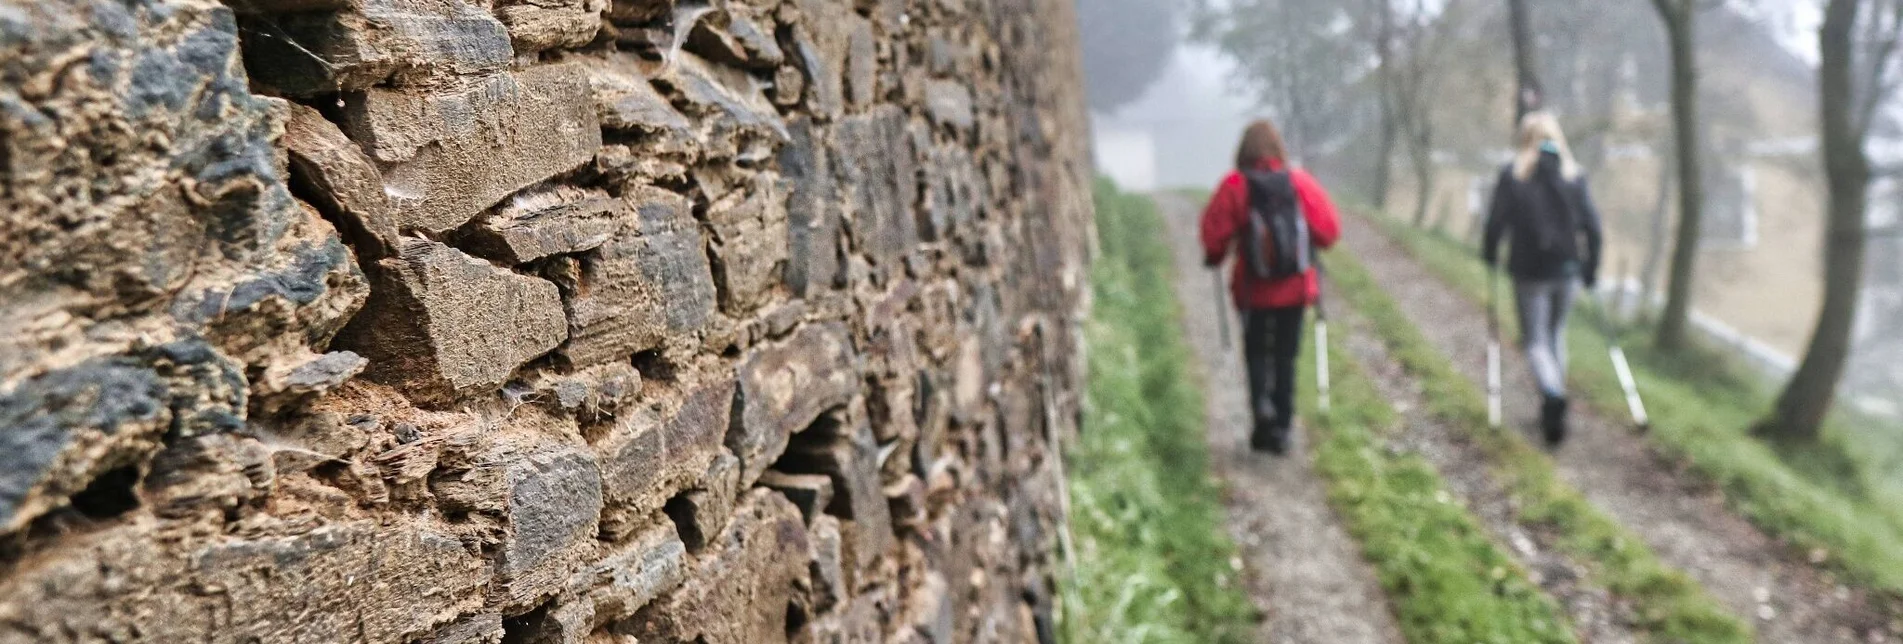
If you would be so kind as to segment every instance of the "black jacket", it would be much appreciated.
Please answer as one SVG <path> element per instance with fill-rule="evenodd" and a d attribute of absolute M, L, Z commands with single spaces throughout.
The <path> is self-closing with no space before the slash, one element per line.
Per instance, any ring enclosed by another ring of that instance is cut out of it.
<path fill-rule="evenodd" d="M 1501 241 L 1510 235 L 1511 251 L 1506 271 L 1515 278 L 1541 280 L 1577 276 L 1588 286 L 1595 284 L 1602 246 L 1602 229 L 1599 215 L 1591 199 L 1585 178 L 1568 181 L 1560 173 L 1558 155 L 1543 153 L 1532 177 L 1522 181 L 1513 176 L 1511 165 L 1503 170 L 1495 190 L 1486 225 L 1482 256 L 1489 265 L 1496 265 Z"/>

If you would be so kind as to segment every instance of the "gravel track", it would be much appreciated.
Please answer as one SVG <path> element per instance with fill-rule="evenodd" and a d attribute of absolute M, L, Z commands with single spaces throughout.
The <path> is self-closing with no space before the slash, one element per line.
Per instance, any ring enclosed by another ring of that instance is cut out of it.
<path fill-rule="evenodd" d="M 1257 641 L 1304 644 L 1398 643 L 1403 641 L 1378 583 L 1361 556 L 1356 541 L 1341 527 L 1326 500 L 1324 487 L 1298 437 L 1298 457 L 1273 458 L 1251 452 L 1247 445 L 1248 422 L 1244 368 L 1240 359 L 1239 336 L 1225 349 L 1215 313 L 1219 294 L 1200 261 L 1201 253 L 1195 237 L 1199 205 L 1170 194 L 1156 197 L 1170 230 L 1176 258 L 1179 296 L 1190 341 L 1204 371 L 1211 465 L 1224 484 L 1228 527 L 1241 551 L 1248 591 L 1266 617 L 1257 634 Z M 1240 329 L 1225 298 L 1222 309 L 1232 334 Z"/>

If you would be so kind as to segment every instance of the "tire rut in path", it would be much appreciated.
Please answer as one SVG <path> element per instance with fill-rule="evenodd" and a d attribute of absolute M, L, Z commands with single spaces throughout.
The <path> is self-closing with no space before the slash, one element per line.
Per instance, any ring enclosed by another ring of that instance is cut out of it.
<path fill-rule="evenodd" d="M 1245 377 L 1236 338 L 1225 351 L 1216 312 L 1218 302 L 1233 334 L 1238 330 L 1225 294 L 1219 293 L 1201 265 L 1202 252 L 1196 238 L 1198 206 L 1173 195 L 1158 195 L 1157 202 L 1170 233 L 1177 269 L 1177 291 L 1189 340 L 1204 372 L 1211 468 L 1224 481 L 1227 525 L 1243 557 L 1248 592 L 1267 618 L 1258 631 L 1256 641 L 1323 644 L 1396 643 L 1403 641 L 1384 594 L 1361 556 L 1357 543 L 1339 523 L 1327 503 L 1324 489 L 1304 449 L 1277 459 L 1250 452 L 1246 443 L 1248 428 Z"/>
<path fill-rule="evenodd" d="M 1342 342 L 1350 354 L 1341 358 L 1354 360 L 1385 400 L 1390 401 L 1402 418 L 1400 430 L 1389 438 L 1389 448 L 1419 454 L 1434 466 L 1449 490 L 1485 528 L 1494 541 L 1526 571 L 1533 582 L 1558 602 L 1582 644 L 1631 644 L 1641 640 L 1631 629 L 1632 609 L 1603 588 L 1587 582 L 1585 568 L 1554 546 L 1557 536 L 1548 530 L 1520 524 L 1512 495 L 1493 477 L 1486 453 L 1428 412 L 1421 384 L 1394 359 L 1367 320 L 1338 297 L 1330 297 L 1330 316 L 1343 330 Z"/>
<path fill-rule="evenodd" d="M 1728 508 L 1720 491 L 1662 458 L 1623 423 L 1576 404 L 1567 443 L 1553 454 L 1561 479 L 1580 490 L 1593 505 L 1641 537 L 1664 562 L 1687 572 L 1730 610 L 1755 622 L 1762 642 L 1820 643 L 1884 641 L 1885 618 L 1868 593 L 1841 584 Z M 1483 308 L 1435 277 L 1394 242 L 1359 217 L 1345 217 L 1344 243 L 1456 369 L 1480 387 L 1485 385 L 1486 314 Z M 1525 364 L 1508 337 L 1504 372 L 1508 426 L 1523 428 L 1531 441 L 1538 400 Z M 1503 319 L 1503 334 L 1517 327 Z M 1581 355 L 1573 360 L 1606 359 Z"/>

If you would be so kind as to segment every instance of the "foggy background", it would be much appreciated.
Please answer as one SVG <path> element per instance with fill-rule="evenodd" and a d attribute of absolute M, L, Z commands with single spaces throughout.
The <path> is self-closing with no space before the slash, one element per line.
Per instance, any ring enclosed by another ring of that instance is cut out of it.
<path fill-rule="evenodd" d="M 1297 161 L 1317 174 L 1339 202 L 1379 208 L 1450 236 L 1472 239 L 1497 169 L 1510 153 L 1513 77 L 1505 0 L 1404 1 L 1398 32 L 1406 103 L 1397 117 L 1400 143 L 1388 149 L 1386 181 L 1379 178 L 1381 112 L 1367 0 L 1079 0 L 1098 169 L 1128 190 L 1212 189 L 1229 168 L 1237 136 L 1249 118 L 1276 119 Z M 1825 197 L 1817 134 L 1817 34 L 1822 5 L 1815 0 L 1732 0 L 1701 13 L 1699 33 L 1706 215 L 1692 321 L 1706 340 L 1753 364 L 1770 384 L 1788 378 L 1805 346 L 1824 290 L 1820 280 Z M 1673 226 L 1668 55 L 1664 31 L 1649 0 L 1611 0 L 1588 3 L 1530 0 L 1549 108 L 1561 116 L 1576 153 L 1594 176 L 1594 191 L 1610 229 L 1606 281 L 1635 310 L 1659 299 L 1665 279 L 1661 269 Z M 1865 411 L 1896 417 L 1903 385 L 1903 259 L 1893 167 L 1903 163 L 1903 112 L 1887 100 L 1866 147 L 1882 172 L 1871 185 L 1869 259 L 1844 391 Z"/>

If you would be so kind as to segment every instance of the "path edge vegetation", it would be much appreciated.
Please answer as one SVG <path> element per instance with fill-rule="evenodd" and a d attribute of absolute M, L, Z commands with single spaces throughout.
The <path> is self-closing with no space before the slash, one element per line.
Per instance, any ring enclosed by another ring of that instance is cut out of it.
<path fill-rule="evenodd" d="M 1683 359 L 1665 358 L 1629 332 L 1625 347 L 1652 419 L 1647 441 L 1667 457 L 1687 464 L 1698 475 L 1718 486 L 1731 506 L 1762 529 L 1852 581 L 1889 597 L 1893 603 L 1903 600 L 1903 491 L 1855 472 L 1845 484 L 1866 491 L 1872 498 L 1855 500 L 1810 479 L 1776 453 L 1797 446 L 1775 446 L 1749 435 L 1748 429 L 1761 418 L 1773 394 L 1715 353 L 1700 361 L 1702 369 L 1687 369 Z M 1449 236 L 1416 228 L 1379 213 L 1359 212 L 1355 215 L 1373 224 L 1433 274 L 1475 303 L 1485 299 L 1485 276 L 1471 249 Z M 1595 307 L 1581 307 L 1581 322 L 1568 330 L 1575 390 L 1586 404 L 1613 418 L 1626 414 L 1624 396 L 1605 357 L 1609 340 L 1599 328 L 1604 314 Z M 1840 441 L 1853 429 L 1839 417 L 1826 426 L 1826 438 Z M 1824 448 L 1846 450 L 1843 457 L 1824 457 L 1826 468 L 1845 465 L 1857 455 L 1842 444 Z"/>
<path fill-rule="evenodd" d="M 1453 496 L 1432 464 L 1418 454 L 1388 449 L 1385 440 L 1401 420 L 1336 338 L 1329 351 L 1343 359 L 1330 361 L 1333 403 L 1329 414 L 1317 414 L 1314 387 L 1303 387 L 1301 401 L 1311 432 L 1316 469 L 1328 491 L 1328 500 L 1373 567 L 1407 641 L 1419 644 L 1470 644 L 1475 642 L 1570 643 L 1577 641 L 1562 610 L 1488 534 L 1475 517 Z M 1300 374 L 1314 373 L 1314 352 L 1305 352 Z"/>
<path fill-rule="evenodd" d="M 1077 644 L 1120 641 L 1203 643 L 1251 641 L 1259 618 L 1241 583 L 1240 559 L 1226 529 L 1220 487 L 1209 470 L 1205 400 L 1174 292 L 1174 263 L 1162 217 L 1149 197 L 1123 193 L 1102 178 L 1093 186 L 1099 249 L 1092 268 L 1093 307 L 1086 326 L 1088 377 L 1081 430 L 1066 456 L 1076 568 L 1062 596 L 1060 639 Z"/>
<path fill-rule="evenodd" d="M 1549 457 L 1510 429 L 1488 427 L 1485 401 L 1481 392 L 1430 342 L 1355 258 L 1342 252 L 1331 256 L 1330 275 L 1337 290 L 1371 325 L 1403 367 L 1422 384 L 1429 411 L 1471 439 L 1491 460 L 1500 481 L 1520 502 L 1517 512 L 1520 523 L 1540 526 L 1557 535 L 1557 546 L 1585 565 L 1592 583 L 1630 601 L 1635 627 L 1656 642 L 1753 642 L 1752 627 L 1727 611 L 1694 580 L 1660 561 L 1645 542 L 1591 505 L 1579 492 L 1562 481 Z"/>

